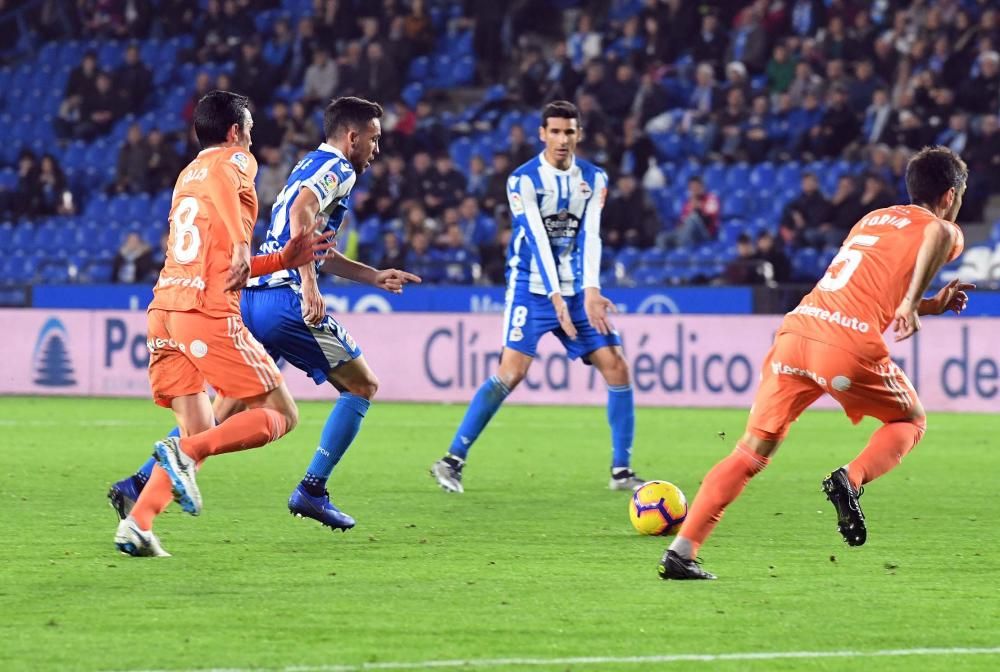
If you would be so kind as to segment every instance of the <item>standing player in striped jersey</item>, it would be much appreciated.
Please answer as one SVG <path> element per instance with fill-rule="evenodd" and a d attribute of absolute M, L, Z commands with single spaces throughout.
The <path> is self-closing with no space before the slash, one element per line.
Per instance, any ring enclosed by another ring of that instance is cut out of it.
<path fill-rule="evenodd" d="M 321 264 L 309 262 L 297 268 L 285 268 L 251 279 L 242 295 L 241 310 L 248 329 L 274 359 L 283 358 L 321 385 L 328 381 L 341 393 L 324 426 L 316 453 L 304 477 L 287 502 L 291 514 L 311 518 L 332 529 L 348 530 L 355 525 L 354 519 L 331 504 L 326 487 L 327 480 L 357 434 L 379 383 L 351 335 L 328 313 L 317 283 L 317 271 Z M 364 172 L 379 152 L 381 105 L 351 96 L 333 101 L 324 112 L 325 142 L 304 157 L 294 168 L 273 207 L 270 225 L 260 249 L 261 255 L 273 255 L 288 247 L 289 241 L 305 234 L 336 234 L 348 209 L 348 198 L 358 175 Z M 378 270 L 351 260 L 332 250 L 325 262 L 327 272 L 399 294 L 408 282 L 421 282 L 419 277 L 396 269 Z M 133 493 L 140 492 L 153 465 L 150 460 L 133 475 L 114 484 L 108 496 L 120 517 L 127 516 Z M 223 397 L 215 405 L 216 417 L 221 420 L 243 409 L 241 405 Z"/>
<path fill-rule="evenodd" d="M 906 182 L 911 204 L 872 211 L 855 225 L 819 283 L 784 319 L 761 369 L 761 379 L 745 432 L 733 452 L 709 471 L 676 538 L 657 567 L 662 579 L 715 579 L 696 562 L 698 549 L 751 478 L 765 468 L 799 415 L 826 392 L 839 402 L 855 425 L 868 415 L 883 422 L 855 460 L 831 473 L 821 486 L 837 512 L 840 533 L 850 546 L 864 545 L 868 533 L 859 501 L 862 486 L 889 472 L 921 440 L 926 428 L 925 412 L 909 379 L 890 358 L 882 333 L 892 324 L 897 342 L 910 337 L 920 328 L 919 316 L 964 311 L 972 285 L 953 280 L 932 298 L 922 297 L 944 263 L 958 257 L 963 248 L 963 233 L 955 223 L 969 176 L 964 162 L 948 148 L 940 147 L 922 149 L 907 165 Z"/>
<path fill-rule="evenodd" d="M 524 379 L 535 355 L 539 338 L 551 331 L 560 339 L 571 359 L 579 358 L 597 368 L 608 385 L 608 419 L 611 430 L 612 455 L 610 489 L 633 490 L 644 482 L 630 469 L 634 428 L 634 405 L 629 368 L 623 354 L 621 339 L 607 318 L 615 305 L 601 294 L 599 277 L 601 252 L 600 219 L 607 192 L 607 175 L 602 169 L 575 157 L 575 148 L 582 135 L 579 112 L 571 102 L 556 101 L 543 108 L 539 138 L 546 144 L 543 153 L 516 169 L 506 183 L 514 229 L 508 253 L 502 356 L 497 374 L 486 380 L 473 399 L 446 455 L 432 466 L 431 474 L 445 491 L 463 493 L 462 475 L 468 451 L 510 392 Z"/>
<path fill-rule="evenodd" d="M 186 512 L 196 515 L 201 511 L 201 496 L 194 477 L 197 466 L 210 456 L 257 447 L 280 438 L 297 424 L 297 409 L 273 360 L 243 324 L 240 312 L 240 291 L 251 275 L 277 272 L 282 267 L 310 263 L 317 249 L 314 231 L 303 231 L 284 250 L 251 259 L 249 242 L 258 211 L 254 182 L 257 166 L 249 151 L 253 122 L 246 97 L 223 91 L 212 91 L 199 101 L 194 114 L 195 129 L 203 151 L 179 175 L 173 194 L 167 256 L 148 309 L 147 344 L 150 352 L 149 375 L 154 402 L 175 411 L 180 434 L 154 444 L 157 467 L 129 515 L 121 520 L 114 541 L 121 552 L 137 556 L 166 556 L 152 530 L 153 519 L 176 497 Z M 205 390 L 206 381 L 216 389 L 219 399 L 236 400 L 245 410 L 214 427 L 212 405 Z"/>

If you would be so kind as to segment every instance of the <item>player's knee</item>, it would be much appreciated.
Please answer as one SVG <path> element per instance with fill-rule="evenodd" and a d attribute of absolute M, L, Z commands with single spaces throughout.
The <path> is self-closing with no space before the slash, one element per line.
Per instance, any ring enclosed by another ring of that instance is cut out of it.
<path fill-rule="evenodd" d="M 350 385 L 348 391 L 352 394 L 370 401 L 375 397 L 379 386 L 379 381 L 373 375 Z"/>
<path fill-rule="evenodd" d="M 284 417 L 286 424 L 286 433 L 290 432 L 297 426 L 299 419 L 299 415 L 297 406 L 292 400 L 290 403 L 285 405 L 281 408 L 277 409 Z"/>
<path fill-rule="evenodd" d="M 630 368 L 626 359 L 621 354 L 617 354 L 604 368 L 603 373 L 607 383 L 613 385 L 626 385 L 631 383 L 631 377 Z"/>

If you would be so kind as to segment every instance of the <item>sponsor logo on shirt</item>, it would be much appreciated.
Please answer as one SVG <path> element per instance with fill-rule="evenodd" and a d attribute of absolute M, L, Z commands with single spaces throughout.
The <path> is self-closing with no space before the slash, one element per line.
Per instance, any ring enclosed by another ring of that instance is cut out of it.
<path fill-rule="evenodd" d="M 158 350 L 178 350 L 182 352 L 186 351 L 185 345 L 174 340 L 175 339 L 147 338 L 147 348 L 150 353 L 154 353 Z"/>
<path fill-rule="evenodd" d="M 839 311 L 831 312 L 818 306 L 806 304 L 807 305 L 800 305 L 788 313 L 790 315 L 801 315 L 811 317 L 833 324 L 865 334 L 869 332 L 871 327 L 867 322 L 860 321 L 855 317 L 843 314 Z"/>
<path fill-rule="evenodd" d="M 237 168 L 242 172 L 246 174 L 249 163 L 249 157 L 245 154 L 241 152 L 237 152 L 232 155 L 229 161 L 238 167 Z"/>
<path fill-rule="evenodd" d="M 827 387 L 827 380 L 823 377 L 808 369 L 803 369 L 784 364 L 779 361 L 774 361 L 770 363 L 773 375 L 788 375 L 805 377 L 812 380 L 821 386 Z"/>
<path fill-rule="evenodd" d="M 175 286 L 186 287 L 192 287 L 199 290 L 204 290 L 206 286 L 202 276 L 196 276 L 192 278 L 185 278 L 161 275 L 157 286 L 162 288 Z"/>

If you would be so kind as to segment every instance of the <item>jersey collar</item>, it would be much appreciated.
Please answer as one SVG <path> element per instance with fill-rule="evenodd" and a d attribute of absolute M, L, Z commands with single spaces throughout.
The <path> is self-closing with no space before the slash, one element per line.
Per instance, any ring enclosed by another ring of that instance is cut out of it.
<path fill-rule="evenodd" d="M 575 158 L 575 154 L 571 156 L 571 163 L 568 169 L 564 170 L 556 167 L 546 160 L 543 150 L 543 152 L 539 154 L 539 159 L 541 163 L 549 168 L 559 175 L 570 175 L 575 167 L 576 165 Z"/>
<path fill-rule="evenodd" d="M 323 152 L 332 153 L 345 160 L 346 162 L 347 158 L 342 151 L 335 147 L 325 142 L 319 146 L 318 150 Z"/>

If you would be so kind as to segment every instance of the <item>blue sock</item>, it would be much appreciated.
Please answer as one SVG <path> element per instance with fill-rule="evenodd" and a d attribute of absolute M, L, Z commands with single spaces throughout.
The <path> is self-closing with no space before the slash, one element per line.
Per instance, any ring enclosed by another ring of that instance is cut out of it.
<path fill-rule="evenodd" d="M 302 481 L 308 493 L 315 496 L 321 495 L 334 468 L 358 434 L 363 419 L 370 406 L 370 400 L 345 392 L 341 396 L 330 413 L 322 431 L 319 445 Z"/>
<path fill-rule="evenodd" d="M 613 454 L 612 469 L 628 468 L 630 465 L 635 423 L 633 391 L 631 385 L 612 386 L 608 385 L 608 403 L 607 410 L 608 420 L 611 430 Z"/>
<path fill-rule="evenodd" d="M 464 460 L 471 446 L 498 410 L 510 391 L 497 376 L 492 376 L 483 383 L 473 398 L 453 440 L 449 453 Z"/>
<path fill-rule="evenodd" d="M 155 458 L 151 457 L 135 472 L 134 476 L 139 479 L 141 485 L 145 485 L 149 478 L 156 463 Z M 168 435 L 170 437 L 180 437 L 179 427 L 174 427 Z"/>

